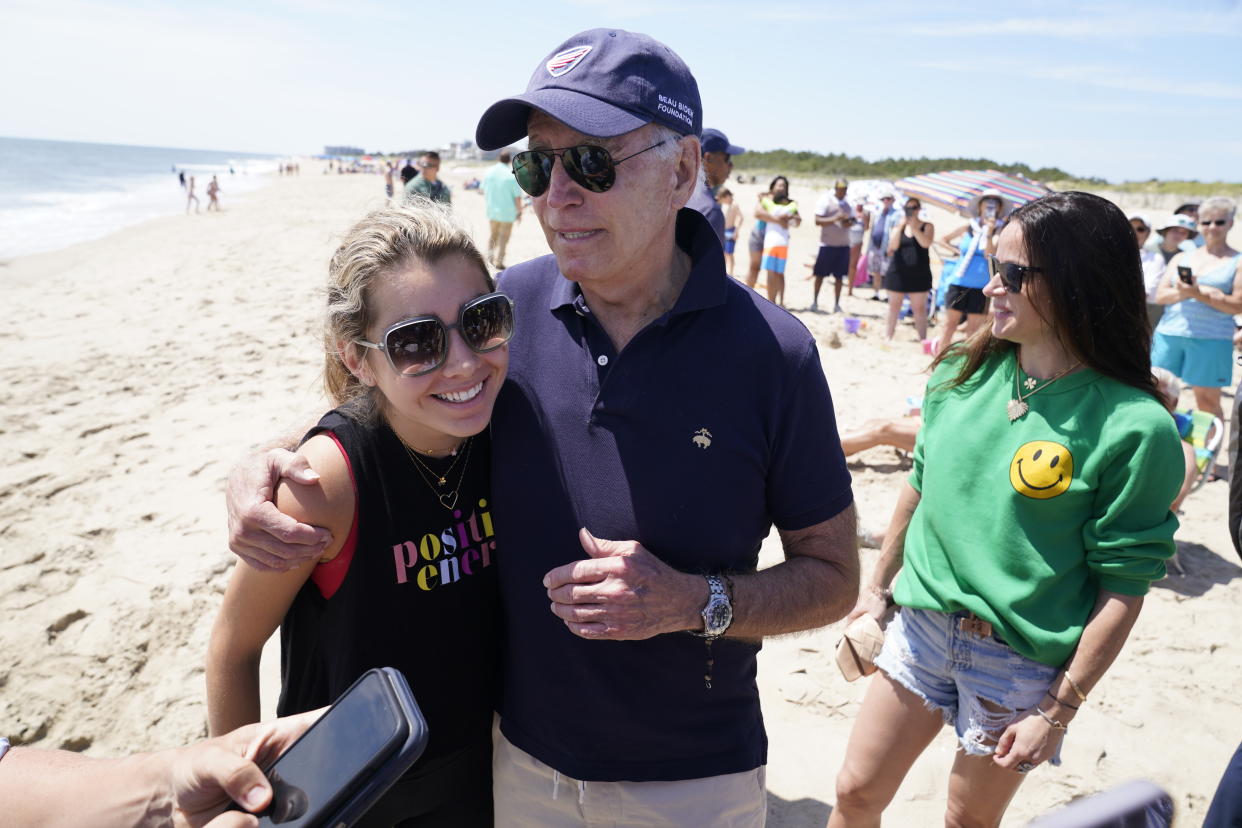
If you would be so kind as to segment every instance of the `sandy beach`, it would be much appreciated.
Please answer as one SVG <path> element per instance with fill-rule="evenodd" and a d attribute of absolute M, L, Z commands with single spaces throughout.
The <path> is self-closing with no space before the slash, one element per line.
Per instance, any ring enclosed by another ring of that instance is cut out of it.
<path fill-rule="evenodd" d="M 233 559 L 227 549 L 222 490 L 229 467 L 257 444 L 299 431 L 327 407 L 319 385 L 321 288 L 334 241 L 364 212 L 385 202 L 380 175 L 323 175 L 308 161 L 299 177 L 275 178 L 263 189 L 224 201 L 223 213 L 164 217 L 71 248 L 0 263 L 6 322 L 0 332 L 0 622 L 0 733 L 16 742 L 112 755 L 185 743 L 205 735 L 204 664 L 208 636 Z M 1184 572 L 1154 585 L 1129 644 L 1075 721 L 1063 748 L 1063 766 L 1036 770 L 1012 804 L 1004 825 L 1017 826 L 1058 805 L 1133 778 L 1149 778 L 1173 793 L 1181 826 L 1199 825 L 1225 763 L 1242 737 L 1242 708 L 1234 687 L 1242 668 L 1237 607 L 1242 605 L 1242 574 L 1226 528 L 1227 482 L 1208 483 L 1187 498 L 1177 539 Z M 776 828 L 823 826 L 834 800 L 833 783 L 867 680 L 846 684 L 831 659 L 839 625 L 812 633 L 769 640 L 760 658 L 760 683 L 769 735 L 770 824 Z M 816 336 L 843 431 L 873 417 L 899 416 L 909 395 L 922 395 L 928 360 L 907 321 L 890 344 L 883 341 L 883 306 L 864 287 L 842 304 L 866 324 L 856 336 L 845 334 L 841 316 L 810 312 L 810 267 L 819 236 L 810 220 L 793 232 L 786 303 Z M 886 817 L 893 826 L 940 825 L 954 740 L 946 730 L 915 766 Z M 884 528 L 910 461 L 893 449 L 879 448 L 855 456 L 850 463 L 862 527 Z M 444 164 L 458 215 L 485 248 L 487 232 L 482 196 L 460 185 L 485 170 Z M 516 262 L 548 252 L 537 222 L 529 212 L 514 230 L 507 259 Z M 275 709 L 277 655 L 270 645 L 264 666 L 266 711 Z M 809 216 L 820 193 L 814 184 L 793 179 L 792 194 Z M 730 184 L 746 213 L 759 186 Z M 962 221 L 933 210 L 939 236 Z M 776 535 L 764 545 L 765 564 L 780 560 Z M 869 571 L 876 552 L 863 549 L 864 568 Z M 819 304 L 831 307 L 831 285 Z M 744 249 L 735 272 L 746 270 Z"/>

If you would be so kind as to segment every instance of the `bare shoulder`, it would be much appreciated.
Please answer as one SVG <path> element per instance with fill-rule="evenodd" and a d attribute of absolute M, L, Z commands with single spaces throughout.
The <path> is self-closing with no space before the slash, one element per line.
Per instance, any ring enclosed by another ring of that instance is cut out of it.
<path fill-rule="evenodd" d="M 296 452 L 306 459 L 310 466 L 320 477 L 318 485 L 306 485 L 282 481 L 277 491 L 275 500 L 278 510 L 302 523 L 328 528 L 333 534 L 334 542 L 325 560 L 335 555 L 347 535 L 353 519 L 356 502 L 356 495 L 348 462 L 342 450 L 331 436 L 321 433 L 307 440 Z"/>

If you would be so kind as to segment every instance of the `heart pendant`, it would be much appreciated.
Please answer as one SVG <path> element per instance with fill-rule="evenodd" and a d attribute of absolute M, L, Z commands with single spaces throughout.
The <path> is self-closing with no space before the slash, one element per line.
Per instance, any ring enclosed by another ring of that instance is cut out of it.
<path fill-rule="evenodd" d="M 456 491 L 442 494 L 438 496 L 439 500 L 444 507 L 450 511 L 454 508 L 458 498 L 458 492 Z"/>
<path fill-rule="evenodd" d="M 1015 421 L 1025 415 L 1029 411 L 1029 406 L 1025 401 L 1011 399 L 1007 405 L 1007 410 L 1008 416 L 1011 422 Z"/>

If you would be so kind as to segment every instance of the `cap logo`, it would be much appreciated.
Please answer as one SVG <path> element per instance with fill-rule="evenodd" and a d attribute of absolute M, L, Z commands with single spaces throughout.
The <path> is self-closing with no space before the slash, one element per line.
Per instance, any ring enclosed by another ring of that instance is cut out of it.
<path fill-rule="evenodd" d="M 589 45 L 584 45 L 571 48 L 558 53 L 548 60 L 545 65 L 547 70 L 552 77 L 559 77 L 574 69 L 593 48 Z"/>

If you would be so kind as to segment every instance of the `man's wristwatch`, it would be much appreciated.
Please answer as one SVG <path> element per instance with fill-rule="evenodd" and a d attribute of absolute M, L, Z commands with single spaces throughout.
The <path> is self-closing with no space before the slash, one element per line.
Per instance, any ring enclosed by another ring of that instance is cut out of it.
<path fill-rule="evenodd" d="M 724 634 L 731 624 L 733 619 L 733 613 L 730 595 L 726 588 L 724 579 L 715 575 L 704 576 L 709 588 L 709 594 L 707 602 L 700 613 L 704 621 L 703 631 L 694 633 L 708 639 L 715 639 Z"/>

